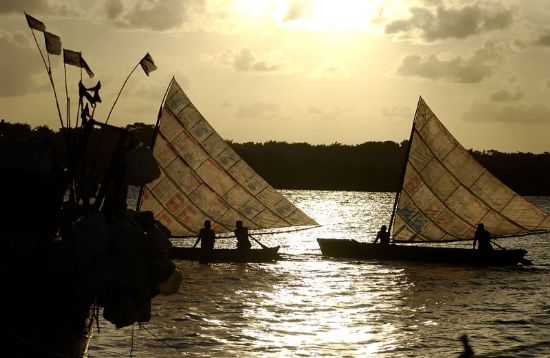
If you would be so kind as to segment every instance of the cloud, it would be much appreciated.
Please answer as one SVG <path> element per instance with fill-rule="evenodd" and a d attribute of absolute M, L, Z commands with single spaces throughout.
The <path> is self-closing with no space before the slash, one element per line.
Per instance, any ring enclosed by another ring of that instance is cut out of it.
<path fill-rule="evenodd" d="M 240 71 L 246 71 L 269 72 L 276 71 L 281 69 L 282 65 L 278 64 L 271 64 L 267 62 L 262 60 L 258 60 L 251 50 L 244 48 L 237 54 L 226 54 L 226 56 L 229 56 L 229 61 L 232 65 L 235 70 Z"/>
<path fill-rule="evenodd" d="M 164 31 L 180 27 L 189 18 L 190 14 L 196 11 L 204 11 L 205 7 L 205 0 L 140 0 L 132 3 L 130 7 L 126 8 L 121 0 L 108 0 L 105 4 L 105 13 L 107 17 L 120 27 L 147 29 L 157 31 Z"/>
<path fill-rule="evenodd" d="M 106 14 L 109 19 L 117 19 L 122 13 L 124 9 L 124 7 L 121 1 L 122 0 L 110 0 L 105 3 L 105 8 Z"/>
<path fill-rule="evenodd" d="M 0 52 L 3 56 L 0 56 L 0 73 L 2 73 L 2 86 L 0 86 L 0 97 L 20 96 L 28 93 L 37 87 L 33 80 L 33 76 L 39 73 L 42 69 L 37 51 L 27 46 L 28 42 L 26 38 L 20 34 L 16 34 L 0 33 Z"/>
<path fill-rule="evenodd" d="M 276 117 L 280 117 L 280 107 L 278 104 L 259 101 L 240 106 L 236 111 L 236 116 L 241 118 L 248 119 L 271 119 Z"/>
<path fill-rule="evenodd" d="M 413 117 L 413 113 L 411 109 L 409 107 L 405 106 L 393 106 L 391 107 L 383 107 L 381 111 L 383 116 L 392 119 L 402 119 L 404 118 L 409 119 Z"/>
<path fill-rule="evenodd" d="M 312 66 L 311 71 L 309 76 L 314 79 L 325 79 L 346 78 L 350 78 L 352 75 L 350 71 L 346 68 L 336 63 L 325 63 L 313 68 Z"/>
<path fill-rule="evenodd" d="M 312 106 L 307 109 L 309 114 L 313 119 L 327 121 L 337 120 L 341 118 L 343 113 L 349 112 L 349 110 L 337 106 L 332 108 L 324 109 L 314 106 Z"/>
<path fill-rule="evenodd" d="M 459 8 L 446 8 L 442 5 L 437 6 L 435 13 L 430 9 L 418 7 L 414 7 L 410 9 L 411 15 L 408 19 L 393 21 L 386 25 L 385 30 L 387 34 L 407 33 L 415 31 L 419 31 L 422 37 L 429 42 L 443 39 L 454 38 L 460 39 L 490 31 L 503 29 L 509 27 L 512 23 L 513 18 L 511 9 L 507 9 L 501 6 L 495 6 L 491 8 L 486 8 L 476 4 Z"/>
<path fill-rule="evenodd" d="M 533 104 L 529 105 L 523 104 L 506 105 L 487 103 L 474 103 L 470 109 L 463 115 L 463 120 L 475 122 L 493 122 L 510 123 L 531 124 L 550 123 L 550 107 L 540 104 Z"/>
<path fill-rule="evenodd" d="M 0 14 L 22 14 L 26 12 L 32 15 L 39 14 L 49 14 L 59 16 L 74 15 L 80 13 L 78 4 L 71 3 L 67 4 L 67 2 L 60 0 L 0 0 Z"/>
<path fill-rule="evenodd" d="M 30 13 L 52 13 L 53 8 L 48 1 L 44 0 L 2 0 L 0 3 L 0 13 L 22 13 L 26 11 Z"/>
<path fill-rule="evenodd" d="M 82 18 L 90 16 L 107 20 L 119 27 L 151 30 L 156 31 L 164 31 L 180 27 L 195 13 L 202 13 L 206 11 L 206 0 L 134 0 L 130 1 L 118 0 L 105 0 L 96 7 L 94 1 L 80 0 L 71 2 L 60 0 L 0 0 L 0 14 L 16 13 L 21 14 L 25 11 L 33 15 L 45 14 L 59 16 L 74 16 Z"/>
<path fill-rule="evenodd" d="M 310 11 L 311 7 L 310 1 L 300 0 L 295 0 L 290 2 L 286 13 L 284 17 L 284 21 L 293 21 L 298 20 L 308 15 Z"/>
<path fill-rule="evenodd" d="M 547 32 L 540 34 L 538 38 L 534 43 L 536 46 L 549 47 L 550 47 L 550 31 L 547 31 Z"/>
<path fill-rule="evenodd" d="M 496 92 L 493 93 L 490 97 L 490 99 L 494 102 L 513 102 L 518 101 L 524 97 L 524 93 L 519 89 L 517 89 L 514 94 L 512 92 L 505 90 L 500 90 Z"/>
<path fill-rule="evenodd" d="M 433 55 L 423 58 L 417 55 L 411 55 L 404 58 L 398 71 L 401 76 L 414 76 L 434 80 L 444 80 L 461 83 L 479 83 L 492 74 L 495 67 L 502 59 L 501 49 L 494 42 L 487 42 L 483 48 L 479 49 L 469 58 L 464 58 L 458 56 L 448 60 L 439 59 L 437 55 Z"/>

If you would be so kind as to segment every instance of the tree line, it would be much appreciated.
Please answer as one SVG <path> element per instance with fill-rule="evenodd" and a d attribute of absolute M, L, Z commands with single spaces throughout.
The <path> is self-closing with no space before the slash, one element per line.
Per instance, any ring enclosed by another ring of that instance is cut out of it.
<path fill-rule="evenodd" d="M 354 145 L 335 143 L 328 145 L 314 145 L 306 143 L 292 143 L 273 141 L 261 143 L 252 142 L 240 143 L 228 141 L 234 150 L 255 170 L 274 187 L 281 189 L 346 190 L 355 191 L 398 191 L 408 142 L 397 143 L 392 141 L 370 142 Z M 494 150 L 484 151 L 471 151 L 475 158 L 494 175 L 514 190 L 523 195 L 550 195 L 550 152 L 537 154 L 520 152 L 506 153 Z M 46 127 L 32 128 L 26 124 L 10 123 L 4 121 L 0 122 L 0 140 L 42 140 L 59 137 L 59 133 L 54 132 Z M 138 139 L 147 144 L 151 142 L 153 127 L 142 123 L 136 123 L 126 126 Z"/>
<path fill-rule="evenodd" d="M 367 142 L 356 145 L 345 145 L 337 143 L 326 145 L 313 145 L 305 143 L 269 142 L 261 143 L 231 143 L 232 147 L 261 175 L 276 188 L 297 189 L 346 190 L 367 191 L 399 191 L 408 142 L 395 143 L 390 141 L 378 142 Z M 470 151 L 474 157 L 490 172 L 515 191 L 522 195 L 550 195 L 550 153 L 535 154 L 518 152 L 514 153 L 505 153 L 494 150 L 484 151 Z"/>

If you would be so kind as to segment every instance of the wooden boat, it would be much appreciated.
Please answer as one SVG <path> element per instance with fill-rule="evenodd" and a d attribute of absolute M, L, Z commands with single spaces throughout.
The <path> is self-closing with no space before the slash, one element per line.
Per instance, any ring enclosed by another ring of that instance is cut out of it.
<path fill-rule="evenodd" d="M 205 220 L 209 220 L 214 231 L 219 234 L 232 232 L 238 219 L 251 231 L 290 227 L 311 226 L 318 224 L 285 198 L 254 171 L 213 128 L 199 112 L 175 80 L 172 79 L 160 109 L 152 141 L 153 153 L 159 164 L 161 171 L 161 178 L 143 187 L 138 200 L 138 210 L 148 210 L 171 231 L 172 238 L 195 237 L 203 226 Z M 211 261 L 261 262 L 278 259 L 277 247 L 264 250 L 250 250 L 247 254 L 234 250 L 215 250 Z M 199 249 L 172 248 L 172 255 L 177 259 L 197 260 L 200 256 Z"/>
<path fill-rule="evenodd" d="M 2 346 L 7 356 L 20 357 L 67 357 L 74 358 L 86 356 L 91 337 L 92 325 L 90 313 L 92 302 L 86 295 L 82 294 L 82 288 L 88 278 L 85 274 L 79 275 L 74 272 L 74 256 L 69 248 L 56 245 L 46 250 L 29 250 L 22 253 L 1 244 L 3 256 L 0 265 L 0 270 L 6 274 L 2 276 L 5 292 L 0 301 L 6 309 L 3 315 L 3 322 L 8 328 L 2 338 Z M 27 237 L 18 236 L 21 240 L 30 241 Z M 2 241 L 8 241 L 5 237 Z"/>
<path fill-rule="evenodd" d="M 170 252 L 171 258 L 179 260 L 187 260 L 207 262 L 272 262 L 278 260 L 281 256 L 278 254 L 279 246 L 273 247 L 258 249 L 252 249 L 244 251 L 233 249 L 214 249 L 208 257 L 203 257 L 200 248 L 182 247 L 172 247 Z"/>
<path fill-rule="evenodd" d="M 429 262 L 451 264 L 479 266 L 493 266 L 514 265 L 525 260 L 524 257 L 528 252 L 522 249 L 508 250 L 495 250 L 485 253 L 476 250 L 461 248 L 430 247 L 424 246 L 402 245 L 397 245 L 393 244 L 385 245 L 370 243 L 364 243 L 353 240 L 331 239 L 317 239 L 323 255 L 331 257 L 361 259 L 398 260 Z"/>
<path fill-rule="evenodd" d="M 317 239 L 324 256 L 387 260 L 410 260 L 430 262 L 501 265 L 528 264 L 525 250 L 494 250 L 484 254 L 477 250 L 440 247 L 397 245 L 401 243 L 438 243 L 468 241 L 472 242 L 477 225 L 483 223 L 493 238 L 523 237 L 550 232 L 550 215 L 509 188 L 490 173 L 476 161 L 469 151 L 462 146 L 443 125 L 421 97 L 414 118 L 401 178 L 401 186 L 395 197 L 393 208 L 388 226 L 388 232 L 391 237 L 392 245 L 361 243 L 349 240 Z"/>

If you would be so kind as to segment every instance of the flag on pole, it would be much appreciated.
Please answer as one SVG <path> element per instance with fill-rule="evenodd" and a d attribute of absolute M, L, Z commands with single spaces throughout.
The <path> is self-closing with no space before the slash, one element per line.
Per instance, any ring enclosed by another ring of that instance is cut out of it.
<path fill-rule="evenodd" d="M 46 27 L 44 23 L 33 17 L 32 16 L 25 13 L 25 15 L 28 25 L 31 29 L 34 29 L 39 31 L 44 32 L 46 31 Z"/>
<path fill-rule="evenodd" d="M 99 90 L 101 89 L 101 83 L 99 80 L 95 86 L 88 88 L 86 88 L 83 84 L 81 80 L 79 83 L 79 97 L 81 101 L 83 99 L 81 98 L 86 98 L 91 105 L 94 106 L 98 103 L 102 102 L 101 98 L 99 94 Z M 90 92 L 94 94 L 90 94 L 90 93 Z"/>
<path fill-rule="evenodd" d="M 74 51 L 63 48 L 63 55 L 64 63 L 70 65 L 78 67 L 81 67 L 81 53 L 79 52 Z"/>
<path fill-rule="evenodd" d="M 87 73 L 90 78 L 92 78 L 96 75 L 94 73 L 89 66 L 82 56 L 81 55 L 80 61 L 81 59 L 81 66 Z"/>
<path fill-rule="evenodd" d="M 91 78 L 95 75 L 87 63 L 83 58 L 80 52 L 78 52 L 66 49 L 63 49 L 63 53 L 64 63 L 70 65 L 82 68 L 86 71 L 89 77 Z"/>
<path fill-rule="evenodd" d="M 53 55 L 60 55 L 62 46 L 61 45 L 61 41 L 60 37 L 56 35 L 49 32 L 44 32 L 44 35 L 46 47 L 47 52 Z"/>
<path fill-rule="evenodd" d="M 157 67 L 154 62 L 150 54 L 148 53 L 141 59 L 140 64 L 146 75 L 149 76 L 149 74 L 157 69 Z"/>

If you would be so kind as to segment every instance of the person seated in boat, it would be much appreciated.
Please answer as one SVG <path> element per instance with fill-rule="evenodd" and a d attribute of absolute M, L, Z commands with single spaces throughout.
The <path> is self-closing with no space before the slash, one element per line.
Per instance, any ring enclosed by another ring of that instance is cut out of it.
<path fill-rule="evenodd" d="M 207 220 L 204 222 L 204 226 L 199 232 L 198 237 L 193 247 L 195 247 L 201 241 L 201 250 L 204 252 L 208 252 L 213 250 L 216 237 L 215 232 L 211 229 L 211 220 Z"/>
<path fill-rule="evenodd" d="M 478 250 L 485 252 L 492 250 L 492 247 L 490 243 L 491 239 L 490 233 L 486 230 L 483 223 L 481 223 L 477 225 L 476 231 L 474 236 L 473 247 L 475 249 L 477 243 Z"/>
<path fill-rule="evenodd" d="M 390 236 L 388 231 L 386 225 L 382 225 L 380 229 L 377 233 L 374 243 L 376 243 L 380 240 L 380 244 L 389 244 L 390 242 Z"/>
<path fill-rule="evenodd" d="M 237 249 L 240 250 L 249 250 L 251 247 L 251 243 L 249 239 L 248 228 L 244 226 L 243 227 L 243 222 L 241 220 L 237 220 L 236 223 L 236 227 L 234 231 L 235 236 L 237 240 Z"/>

